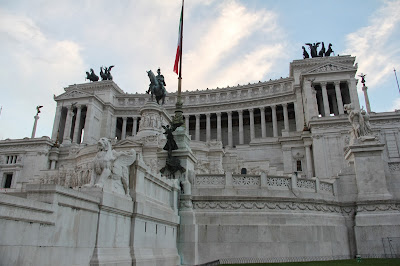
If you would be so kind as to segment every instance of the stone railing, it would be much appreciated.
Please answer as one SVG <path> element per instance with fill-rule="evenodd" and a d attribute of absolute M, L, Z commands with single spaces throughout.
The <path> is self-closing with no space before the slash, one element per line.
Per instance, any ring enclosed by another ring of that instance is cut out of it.
<path fill-rule="evenodd" d="M 199 174 L 195 176 L 193 188 L 216 188 L 255 189 L 266 188 L 272 190 L 295 190 L 307 192 L 328 194 L 329 195 L 335 195 L 335 188 L 333 182 L 321 181 L 317 178 L 306 179 L 295 176 L 269 176 L 265 173 L 258 175 L 233 175 L 229 172 L 225 174 Z"/>

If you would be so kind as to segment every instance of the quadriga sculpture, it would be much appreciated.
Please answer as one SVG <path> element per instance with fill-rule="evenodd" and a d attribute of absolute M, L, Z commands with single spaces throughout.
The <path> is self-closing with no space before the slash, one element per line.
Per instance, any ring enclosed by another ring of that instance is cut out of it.
<path fill-rule="evenodd" d="M 109 139 L 105 138 L 101 138 L 98 142 L 98 151 L 94 159 L 93 164 L 93 169 L 91 178 L 91 182 L 87 186 L 91 187 L 93 186 L 102 188 L 106 190 L 114 192 L 118 192 L 118 186 L 122 185 L 125 194 L 129 196 L 129 167 L 133 164 L 136 159 L 136 152 L 133 148 L 130 152 L 118 152 L 113 150 Z"/>

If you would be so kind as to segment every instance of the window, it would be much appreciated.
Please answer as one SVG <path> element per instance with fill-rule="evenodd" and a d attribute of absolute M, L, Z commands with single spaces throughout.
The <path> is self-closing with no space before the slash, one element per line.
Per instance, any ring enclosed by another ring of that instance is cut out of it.
<path fill-rule="evenodd" d="M 242 168 L 241 170 L 241 174 L 247 174 L 247 169 L 246 168 Z"/>
<path fill-rule="evenodd" d="M 296 167 L 297 171 L 300 172 L 302 171 L 302 164 L 301 160 L 297 160 Z"/>
<path fill-rule="evenodd" d="M 3 188 L 11 188 L 13 174 L 12 173 L 8 173 L 6 174 L 5 175 L 5 179 Z"/>

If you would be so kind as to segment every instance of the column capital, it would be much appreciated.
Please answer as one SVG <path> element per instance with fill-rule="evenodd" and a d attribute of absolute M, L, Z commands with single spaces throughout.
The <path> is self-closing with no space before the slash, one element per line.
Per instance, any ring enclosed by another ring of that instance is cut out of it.
<path fill-rule="evenodd" d="M 362 89 L 362 91 L 367 91 L 368 87 L 367 86 L 363 86 Z"/>
<path fill-rule="evenodd" d="M 265 112 L 265 107 L 259 107 L 260 111 L 261 112 Z"/>
<path fill-rule="evenodd" d="M 275 104 L 270 106 L 271 108 L 272 109 L 276 109 L 276 105 Z"/>
<path fill-rule="evenodd" d="M 287 107 L 288 103 L 283 103 L 281 104 L 285 109 Z"/>
<path fill-rule="evenodd" d="M 251 113 L 255 112 L 254 111 L 254 108 L 250 108 L 247 110 Z"/>
<path fill-rule="evenodd" d="M 206 113 L 206 117 L 209 118 L 210 118 L 211 114 L 212 113 Z"/>
<path fill-rule="evenodd" d="M 232 115 L 232 111 L 228 111 L 226 112 L 228 115 Z"/>
<path fill-rule="evenodd" d="M 320 82 L 320 85 L 325 87 L 327 84 L 327 82 L 323 81 L 324 82 Z"/>
<path fill-rule="evenodd" d="M 190 115 L 184 115 L 185 119 L 189 119 L 190 117 Z"/>
<path fill-rule="evenodd" d="M 238 114 L 243 114 L 243 110 L 237 110 Z"/>
<path fill-rule="evenodd" d="M 127 117 L 122 117 L 123 120 L 127 120 Z"/>
<path fill-rule="evenodd" d="M 195 114 L 196 119 L 199 118 L 200 118 L 200 114 Z"/>
<path fill-rule="evenodd" d="M 335 81 L 333 82 L 335 86 L 339 86 L 340 85 L 340 81 Z"/>
<path fill-rule="evenodd" d="M 216 115 L 219 117 L 221 117 L 221 112 L 216 112 Z"/>

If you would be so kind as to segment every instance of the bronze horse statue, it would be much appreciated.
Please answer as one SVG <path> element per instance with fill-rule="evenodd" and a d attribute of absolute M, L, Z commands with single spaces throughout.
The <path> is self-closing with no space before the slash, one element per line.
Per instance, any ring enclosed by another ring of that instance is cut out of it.
<path fill-rule="evenodd" d="M 146 71 L 150 80 L 149 90 L 145 93 L 151 93 L 151 101 L 155 100 L 153 98 L 155 94 L 157 104 L 160 104 L 159 101 L 162 100 L 162 104 L 166 103 L 165 102 L 166 93 L 166 89 L 164 87 L 162 83 L 161 85 L 159 81 L 157 78 L 151 70 L 147 71 Z"/>
<path fill-rule="evenodd" d="M 95 82 L 99 80 L 99 77 L 95 74 L 93 69 L 91 67 L 90 72 L 91 73 L 87 72 L 86 73 L 86 79 L 88 79 L 93 82 Z"/>

